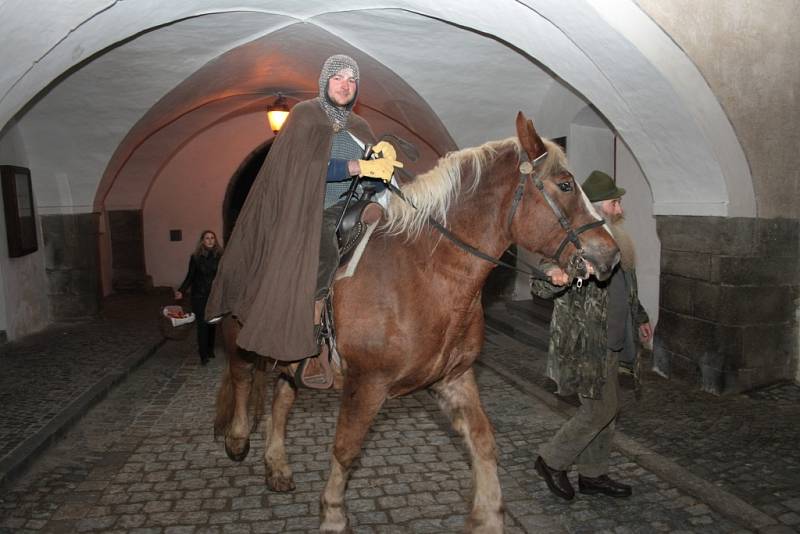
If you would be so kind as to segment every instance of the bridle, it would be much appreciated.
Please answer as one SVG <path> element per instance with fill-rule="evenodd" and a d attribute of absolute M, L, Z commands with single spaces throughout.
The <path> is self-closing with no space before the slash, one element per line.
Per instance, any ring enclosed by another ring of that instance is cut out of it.
<path fill-rule="evenodd" d="M 567 244 L 571 242 L 575 247 L 577 252 L 571 265 L 572 269 L 579 269 L 585 272 L 585 262 L 581 242 L 578 235 L 590 229 L 601 226 L 606 223 L 602 220 L 597 220 L 581 226 L 573 230 L 569 220 L 545 189 L 544 184 L 539 174 L 534 172 L 536 168 L 547 156 L 549 152 L 544 152 L 532 161 L 529 160 L 527 153 L 523 152 L 520 165 L 520 181 L 515 191 L 508 219 L 508 228 L 510 232 L 514 217 L 521 202 L 528 179 L 532 181 L 554 213 L 566 235 L 552 258 L 557 261 Z M 527 267 L 527 271 L 516 266 L 495 258 L 466 243 L 433 218 L 429 216 L 428 223 L 435 228 L 445 237 L 457 246 L 468 253 L 498 266 L 502 266 L 538 279 L 549 280 L 550 276 L 512 252 L 508 251 L 520 263 Z M 411 201 L 407 199 L 400 189 L 389 182 L 388 188 L 415 209 L 417 209 Z M 578 286 L 582 285 L 582 279 L 578 278 Z"/>
<path fill-rule="evenodd" d="M 586 231 L 604 225 L 605 221 L 601 219 L 590 222 L 573 230 L 568 218 L 564 214 L 562 210 L 545 189 L 540 173 L 534 173 L 536 168 L 549 153 L 545 151 L 531 162 L 528 157 L 527 153 L 523 152 L 520 165 L 520 181 L 516 189 L 508 219 L 508 227 L 510 231 L 514 216 L 524 194 L 525 187 L 529 178 L 540 192 L 556 217 L 560 225 L 566 234 L 552 258 L 557 262 L 568 243 L 572 243 L 576 250 L 576 257 L 582 266 L 584 262 L 582 245 L 578 235 Z"/>

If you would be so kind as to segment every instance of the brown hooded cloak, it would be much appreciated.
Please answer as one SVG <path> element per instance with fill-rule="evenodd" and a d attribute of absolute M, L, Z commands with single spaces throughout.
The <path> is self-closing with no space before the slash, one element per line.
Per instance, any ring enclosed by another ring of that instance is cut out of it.
<path fill-rule="evenodd" d="M 326 175 L 335 128 L 320 104 L 319 98 L 298 103 L 293 108 L 256 178 L 238 218 L 218 269 L 206 309 L 206 318 L 230 313 L 243 325 L 236 341 L 241 348 L 282 361 L 292 361 L 315 355 L 319 350 L 314 334 L 314 302 Z M 375 143 L 375 138 L 366 121 L 351 111 L 346 128 L 364 143 Z"/>

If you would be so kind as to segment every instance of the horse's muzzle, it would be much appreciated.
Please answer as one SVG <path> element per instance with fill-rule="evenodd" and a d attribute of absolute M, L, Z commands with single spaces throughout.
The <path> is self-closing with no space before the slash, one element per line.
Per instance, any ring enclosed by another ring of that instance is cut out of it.
<path fill-rule="evenodd" d="M 614 254 L 610 261 L 602 261 L 595 258 L 591 255 L 584 255 L 583 259 L 593 267 L 593 272 L 592 273 L 598 280 L 603 281 L 607 280 L 611 275 L 620 258 L 619 249 Z"/>

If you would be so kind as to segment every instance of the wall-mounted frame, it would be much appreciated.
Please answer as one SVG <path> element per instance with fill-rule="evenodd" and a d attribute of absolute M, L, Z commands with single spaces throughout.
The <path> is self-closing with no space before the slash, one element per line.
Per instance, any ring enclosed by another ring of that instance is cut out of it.
<path fill-rule="evenodd" d="M 0 178 L 2 182 L 2 191 L 4 206 L 9 255 L 11 257 L 19 257 L 33 252 L 38 249 L 34 203 L 30 172 L 27 168 L 9 165 L 0 165 Z"/>

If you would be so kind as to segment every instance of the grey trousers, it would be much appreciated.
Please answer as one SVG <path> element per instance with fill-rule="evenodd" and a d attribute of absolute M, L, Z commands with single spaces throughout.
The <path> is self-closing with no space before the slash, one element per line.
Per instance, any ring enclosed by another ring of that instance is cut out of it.
<path fill-rule="evenodd" d="M 541 448 L 540 453 L 546 464 L 554 469 L 567 470 L 575 463 L 580 474 L 589 477 L 596 477 L 607 474 L 610 450 L 619 403 L 618 353 L 608 351 L 608 375 L 602 390 L 602 399 L 594 399 L 579 395 L 581 405 L 574 416 L 566 422 L 551 440 Z"/>
<path fill-rule="evenodd" d="M 323 214 L 319 253 L 320 255 L 315 296 L 315 300 L 319 300 L 327 295 L 340 260 L 338 244 L 336 234 L 336 226 L 345 202 L 344 200 L 325 208 Z"/>

